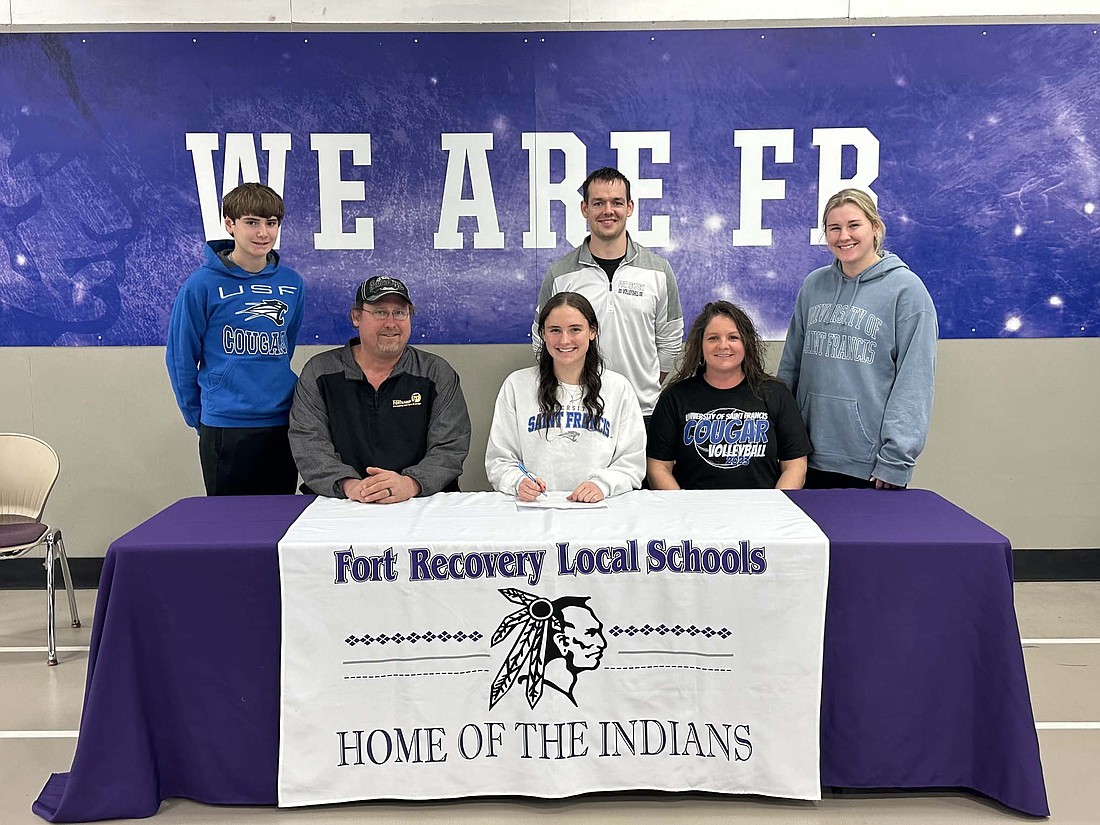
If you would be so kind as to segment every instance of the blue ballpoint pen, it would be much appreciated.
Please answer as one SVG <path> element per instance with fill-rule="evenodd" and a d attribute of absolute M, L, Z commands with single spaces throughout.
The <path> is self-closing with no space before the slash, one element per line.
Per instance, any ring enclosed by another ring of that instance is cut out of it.
<path fill-rule="evenodd" d="M 517 465 L 521 472 L 529 479 L 545 492 L 545 487 L 525 466 L 521 461 Z"/>

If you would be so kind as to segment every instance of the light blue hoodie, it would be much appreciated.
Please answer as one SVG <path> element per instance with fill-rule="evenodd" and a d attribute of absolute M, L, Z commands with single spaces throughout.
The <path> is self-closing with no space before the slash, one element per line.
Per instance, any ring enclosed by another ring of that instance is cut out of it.
<path fill-rule="evenodd" d="M 909 483 L 916 460 L 925 444 L 933 400 L 936 343 L 939 328 L 935 308 L 925 285 L 896 255 L 889 253 L 855 278 L 845 278 L 838 262 L 811 272 L 801 288 L 786 339 L 778 374 L 793 390 L 813 445 L 809 467 L 866 479 L 875 478 L 901 487 Z"/>

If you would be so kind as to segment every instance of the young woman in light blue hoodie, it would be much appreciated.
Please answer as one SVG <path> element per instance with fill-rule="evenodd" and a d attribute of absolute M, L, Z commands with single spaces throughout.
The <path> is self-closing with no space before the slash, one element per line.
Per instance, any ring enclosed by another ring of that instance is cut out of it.
<path fill-rule="evenodd" d="M 938 322 L 935 308 L 925 285 L 897 256 L 882 249 L 885 226 L 871 197 L 859 189 L 844 189 L 829 199 L 822 215 L 826 241 L 835 258 L 831 265 L 815 270 L 806 279 L 797 298 L 778 373 L 794 393 L 813 446 L 805 488 L 848 487 L 902 488 L 909 484 L 915 463 L 924 446 L 932 407 Z"/>

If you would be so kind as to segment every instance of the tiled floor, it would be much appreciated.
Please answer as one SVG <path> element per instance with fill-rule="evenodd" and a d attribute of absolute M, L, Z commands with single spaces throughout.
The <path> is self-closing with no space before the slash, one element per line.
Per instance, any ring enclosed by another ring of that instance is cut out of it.
<path fill-rule="evenodd" d="M 1030 821 L 989 801 L 962 793 L 885 793 L 827 796 L 819 804 L 733 797 L 622 795 L 549 802 L 508 800 L 410 804 L 366 804 L 297 809 L 211 807 L 179 799 L 166 801 L 153 821 L 159 825 L 227 825 L 257 822 L 312 825 L 369 821 L 374 825 L 397 823 L 632 823 L 754 823 L 812 825 L 819 823 L 915 823 L 939 825 Z M 1060 825 L 1097 825 L 1100 821 L 1100 616 L 1100 582 L 1081 583 L 1029 583 L 1016 585 L 1016 602 L 1037 723 L 1053 823 Z M 60 667 L 45 667 L 43 594 L 29 591 L 0 591 L 0 825 L 41 822 L 29 809 L 50 773 L 67 770 L 75 747 L 95 592 L 81 590 L 78 597 L 85 628 L 70 629 L 64 600 L 58 604 Z"/>

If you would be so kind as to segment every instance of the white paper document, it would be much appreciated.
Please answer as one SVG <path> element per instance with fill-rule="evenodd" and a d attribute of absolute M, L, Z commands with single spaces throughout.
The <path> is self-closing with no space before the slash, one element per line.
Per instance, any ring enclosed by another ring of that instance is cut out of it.
<path fill-rule="evenodd" d="M 566 491 L 548 491 L 543 493 L 535 501 L 523 501 L 515 499 L 516 506 L 521 509 L 598 509 L 607 507 L 607 499 L 596 502 L 576 502 L 568 500 L 567 496 L 571 494 Z"/>

